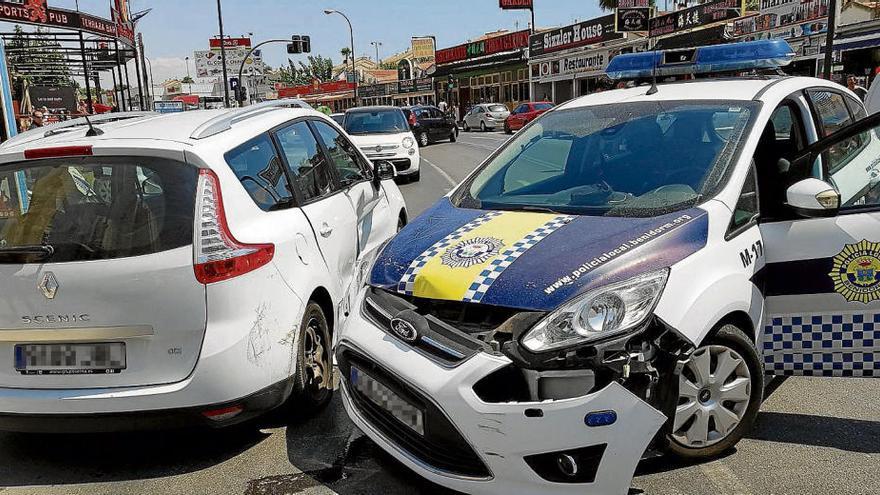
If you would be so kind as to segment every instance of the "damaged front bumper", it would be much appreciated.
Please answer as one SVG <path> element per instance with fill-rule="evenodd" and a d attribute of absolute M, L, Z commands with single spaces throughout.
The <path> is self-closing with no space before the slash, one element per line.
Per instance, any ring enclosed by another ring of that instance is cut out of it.
<path fill-rule="evenodd" d="M 493 398 L 493 384 L 504 379 L 514 362 L 500 353 L 474 349 L 463 336 L 429 334 L 430 346 L 413 346 L 380 327 L 382 322 L 363 312 L 355 310 L 342 335 L 336 353 L 340 369 L 344 406 L 355 424 L 385 450 L 424 477 L 440 485 L 468 493 L 603 493 L 627 493 L 636 466 L 649 444 L 668 417 L 616 381 L 585 388 L 588 392 L 576 397 L 552 400 L 533 400 L 530 396 L 515 397 L 506 392 Z M 541 395 L 552 393 L 554 380 L 564 371 L 550 371 L 539 374 L 551 384 Z M 592 383 L 592 373 L 563 377 Z M 367 290 L 358 298 L 360 308 Z"/>

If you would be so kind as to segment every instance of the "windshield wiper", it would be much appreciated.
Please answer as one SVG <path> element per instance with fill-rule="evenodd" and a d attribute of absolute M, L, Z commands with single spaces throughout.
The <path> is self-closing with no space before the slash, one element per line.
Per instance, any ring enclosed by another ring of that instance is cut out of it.
<path fill-rule="evenodd" d="M 45 260 L 51 258 L 55 252 L 54 246 L 46 244 L 42 244 L 40 245 L 27 245 L 11 247 L 4 247 L 0 248 L 0 257 L 8 256 L 12 257 L 31 256 L 35 256 L 39 260 Z"/>

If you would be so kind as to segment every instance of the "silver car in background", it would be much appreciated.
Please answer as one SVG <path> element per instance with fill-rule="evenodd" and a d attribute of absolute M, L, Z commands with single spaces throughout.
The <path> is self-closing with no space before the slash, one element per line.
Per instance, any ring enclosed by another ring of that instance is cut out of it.
<path fill-rule="evenodd" d="M 509 110 L 504 104 L 497 103 L 476 104 L 464 117 L 464 129 L 467 133 L 473 129 L 479 129 L 484 132 L 488 130 L 493 130 L 497 128 L 503 127 L 505 121 L 510 114 Z"/>

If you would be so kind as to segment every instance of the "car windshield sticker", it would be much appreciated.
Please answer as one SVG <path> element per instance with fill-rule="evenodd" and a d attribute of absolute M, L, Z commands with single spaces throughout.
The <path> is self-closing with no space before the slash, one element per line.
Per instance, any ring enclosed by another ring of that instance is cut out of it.
<path fill-rule="evenodd" d="M 550 234 L 570 221 L 574 217 L 552 214 L 512 212 L 492 212 L 481 216 L 458 229 L 432 246 L 413 261 L 398 284 L 398 291 L 408 295 L 429 298 L 449 300 L 478 301 L 496 278 L 517 258 Z"/>
<path fill-rule="evenodd" d="M 834 283 L 834 290 L 840 294 L 848 301 L 866 303 L 880 299 L 880 243 L 870 242 L 865 239 L 855 244 L 847 244 L 842 251 L 833 258 L 833 268 L 829 275 Z"/>
<path fill-rule="evenodd" d="M 665 234 L 685 225 L 693 219 L 691 215 L 684 214 L 664 224 L 658 226 L 635 237 L 615 248 L 601 254 L 582 264 L 570 273 L 560 278 L 551 284 L 544 288 L 544 292 L 549 295 L 561 287 L 573 283 L 582 276 L 590 272 L 623 254 Z"/>

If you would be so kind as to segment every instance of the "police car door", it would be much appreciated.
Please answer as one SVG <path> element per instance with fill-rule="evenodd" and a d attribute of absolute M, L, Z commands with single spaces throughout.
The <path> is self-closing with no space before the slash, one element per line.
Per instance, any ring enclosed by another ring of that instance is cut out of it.
<path fill-rule="evenodd" d="M 823 88 L 805 91 L 803 96 L 809 104 L 813 118 L 808 127 L 814 126 L 818 140 L 789 163 L 780 163 L 779 179 L 783 197 L 779 217 L 762 223 L 761 229 L 766 248 L 767 264 L 764 271 L 765 317 L 761 341 L 767 373 L 782 375 L 837 376 L 880 376 L 880 178 L 880 114 L 865 119 L 864 109 L 847 94 Z"/>

